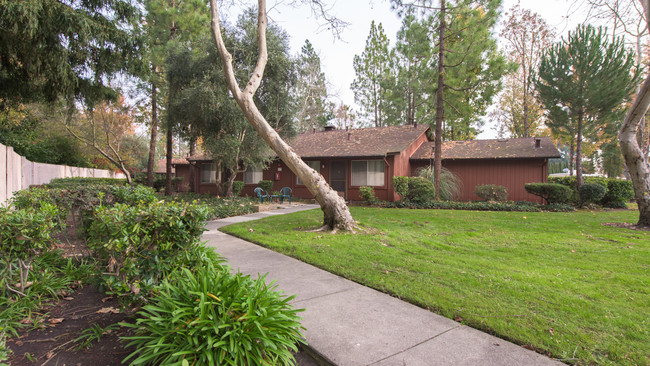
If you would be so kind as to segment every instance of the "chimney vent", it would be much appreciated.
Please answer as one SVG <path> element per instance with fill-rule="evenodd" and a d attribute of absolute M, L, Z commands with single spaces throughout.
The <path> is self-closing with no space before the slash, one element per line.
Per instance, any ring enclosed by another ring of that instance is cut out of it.
<path fill-rule="evenodd" d="M 541 146 L 541 138 L 536 138 L 534 139 L 535 143 L 535 148 L 540 148 Z"/>

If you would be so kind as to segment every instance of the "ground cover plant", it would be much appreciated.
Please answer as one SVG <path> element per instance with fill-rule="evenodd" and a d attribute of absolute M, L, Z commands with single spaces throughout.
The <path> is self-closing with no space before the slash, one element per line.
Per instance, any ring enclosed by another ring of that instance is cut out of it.
<path fill-rule="evenodd" d="M 216 219 L 247 214 L 256 212 L 257 208 L 257 200 L 247 197 L 219 197 L 208 195 L 193 193 L 182 193 L 172 196 L 167 196 L 163 197 L 164 200 L 180 202 L 179 201 L 191 203 L 194 202 L 205 205 L 208 212 L 208 219 Z"/>
<path fill-rule="evenodd" d="M 573 364 L 650 364 L 650 293 L 647 276 L 650 265 L 650 232 L 624 229 L 601 225 L 602 223 L 635 222 L 637 213 L 633 211 L 551 213 L 547 212 L 491 212 L 389 209 L 354 207 L 352 212 L 361 229 L 358 234 L 326 235 L 305 231 L 320 226 L 321 219 L 318 211 L 308 211 L 229 226 L 222 230 L 302 260 L 363 284 L 391 294 L 473 327 L 483 330 Z"/>

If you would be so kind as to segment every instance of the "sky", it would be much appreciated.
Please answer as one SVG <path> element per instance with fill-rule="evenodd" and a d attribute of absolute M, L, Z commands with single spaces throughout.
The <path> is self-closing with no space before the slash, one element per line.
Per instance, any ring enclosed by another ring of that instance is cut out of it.
<path fill-rule="evenodd" d="M 340 34 L 340 39 L 336 38 L 322 20 L 314 16 L 309 6 L 290 6 L 292 0 L 279 0 L 275 2 L 271 1 L 267 4 L 269 21 L 277 24 L 289 33 L 292 53 L 298 55 L 307 38 L 320 56 L 322 69 L 328 80 L 328 92 L 333 95 L 333 100 L 352 106 L 354 110 L 358 110 L 350 86 L 355 77 L 352 59 L 363 52 L 372 21 L 382 24 L 392 46 L 396 39 L 396 34 L 402 22 L 395 12 L 391 11 L 389 0 L 349 0 L 323 1 L 330 6 L 328 12 L 349 24 Z M 519 1 L 521 8 L 528 9 L 541 15 L 555 29 L 558 38 L 574 28 L 585 19 L 575 7 L 573 0 L 502 0 L 504 13 Z M 487 121 L 480 138 L 496 138 L 496 132 Z"/>

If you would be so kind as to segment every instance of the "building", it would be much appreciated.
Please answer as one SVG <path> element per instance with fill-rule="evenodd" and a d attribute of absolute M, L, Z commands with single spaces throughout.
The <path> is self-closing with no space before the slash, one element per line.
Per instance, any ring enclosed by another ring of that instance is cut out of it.
<path fill-rule="evenodd" d="M 407 125 L 401 126 L 340 130 L 329 127 L 322 131 L 314 131 L 301 134 L 290 140 L 289 144 L 308 165 L 322 174 L 333 188 L 349 201 L 360 201 L 359 187 L 372 186 L 378 199 L 394 201 L 399 199 L 392 186 L 392 176 L 415 176 L 420 168 L 430 165 L 433 160 L 433 143 L 430 139 L 429 126 Z M 539 202 L 539 198 L 525 192 L 524 184 L 531 182 L 546 182 L 548 173 L 548 159 L 559 157 L 559 152 L 548 138 L 525 138 L 519 139 L 480 140 L 444 142 L 442 147 L 443 155 L 443 166 L 458 176 L 463 183 L 461 200 L 479 200 L 473 193 L 476 185 L 485 184 L 503 185 L 508 188 L 510 200 L 525 200 Z M 265 170 L 252 168 L 235 178 L 246 182 L 242 194 L 252 196 L 257 183 L 262 179 L 274 181 L 274 191 L 284 187 L 292 188 L 294 197 L 313 198 L 302 182 L 277 158 Z M 212 194 L 216 193 L 214 165 L 209 157 L 201 155 L 187 158 L 191 163 L 186 170 L 177 168 L 177 176 L 189 175 L 189 169 L 195 169 L 194 191 Z M 189 177 L 183 181 L 189 182 Z"/>

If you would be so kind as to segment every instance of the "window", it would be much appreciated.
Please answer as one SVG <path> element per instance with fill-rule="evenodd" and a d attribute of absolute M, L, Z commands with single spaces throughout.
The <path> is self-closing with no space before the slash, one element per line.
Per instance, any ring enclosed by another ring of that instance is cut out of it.
<path fill-rule="evenodd" d="M 365 160 L 363 161 L 352 161 L 351 166 L 352 170 L 351 183 L 352 186 L 384 186 L 384 161 L 380 160 Z"/>
<path fill-rule="evenodd" d="M 313 169 L 317 172 L 320 173 L 320 161 L 305 161 L 305 162 L 309 167 Z M 303 185 L 303 182 L 297 176 L 297 184 L 299 185 Z"/>
<path fill-rule="evenodd" d="M 254 167 L 248 167 L 244 174 L 244 180 L 245 184 L 256 184 L 263 179 L 263 174 L 262 169 Z"/>
<path fill-rule="evenodd" d="M 204 163 L 202 164 L 201 165 L 201 183 L 215 183 L 216 181 L 216 164 L 212 163 Z"/>

